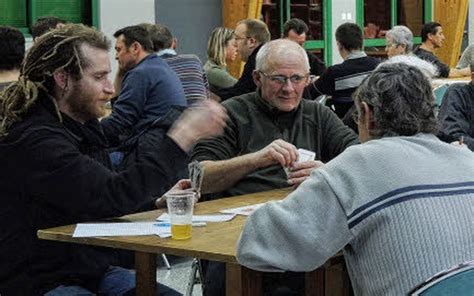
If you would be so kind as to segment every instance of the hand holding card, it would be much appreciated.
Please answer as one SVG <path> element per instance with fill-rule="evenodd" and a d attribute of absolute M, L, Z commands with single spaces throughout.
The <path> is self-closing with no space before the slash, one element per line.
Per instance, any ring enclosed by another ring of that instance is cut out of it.
<path fill-rule="evenodd" d="M 203 179 L 204 171 L 203 167 L 201 163 L 197 161 L 193 161 L 188 165 L 189 177 L 191 181 L 191 186 L 192 188 L 196 193 L 198 199 L 200 198 L 202 181 Z"/>

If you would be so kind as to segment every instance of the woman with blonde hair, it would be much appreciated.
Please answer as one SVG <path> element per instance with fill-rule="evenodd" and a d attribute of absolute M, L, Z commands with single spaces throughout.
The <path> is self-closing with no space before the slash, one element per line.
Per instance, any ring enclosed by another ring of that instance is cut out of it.
<path fill-rule="evenodd" d="M 227 64 L 235 60 L 237 53 L 237 48 L 234 36 L 234 31 L 224 27 L 217 27 L 212 32 L 208 42 L 208 48 L 207 52 L 208 56 L 208 61 L 204 64 L 204 69 L 207 75 L 211 91 L 217 89 L 232 87 L 237 81 L 227 70 Z"/>

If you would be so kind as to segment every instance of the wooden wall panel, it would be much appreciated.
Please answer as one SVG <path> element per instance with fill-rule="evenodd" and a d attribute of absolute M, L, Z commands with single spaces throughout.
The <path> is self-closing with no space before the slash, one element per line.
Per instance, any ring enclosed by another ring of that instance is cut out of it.
<path fill-rule="evenodd" d="M 223 21 L 225 27 L 235 29 L 236 25 L 240 20 L 248 18 L 259 18 L 261 13 L 262 0 L 223 0 Z M 239 57 L 233 63 L 228 66 L 229 71 L 234 77 L 239 78 L 241 74 L 243 68 L 243 64 Z"/>
<path fill-rule="evenodd" d="M 436 51 L 436 55 L 445 63 L 451 67 L 455 67 L 459 59 L 463 34 L 467 16 L 468 8 L 468 0 L 434 0 L 434 20 L 442 25 L 446 39 L 442 47 Z"/>

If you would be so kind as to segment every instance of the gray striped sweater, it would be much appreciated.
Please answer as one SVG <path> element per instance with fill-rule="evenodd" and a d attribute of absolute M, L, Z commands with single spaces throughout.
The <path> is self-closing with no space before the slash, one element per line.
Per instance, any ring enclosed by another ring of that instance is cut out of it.
<path fill-rule="evenodd" d="M 470 150 L 443 143 L 432 135 L 421 134 L 413 137 L 392 137 L 375 140 L 348 148 L 344 153 L 313 173 L 299 188 L 282 201 L 268 203 L 249 217 L 238 243 L 237 258 L 241 264 L 254 269 L 266 271 L 309 271 L 315 269 L 342 249 L 345 257 L 353 287 L 356 295 L 403 295 L 435 273 L 461 262 L 474 259 L 474 154 Z"/>

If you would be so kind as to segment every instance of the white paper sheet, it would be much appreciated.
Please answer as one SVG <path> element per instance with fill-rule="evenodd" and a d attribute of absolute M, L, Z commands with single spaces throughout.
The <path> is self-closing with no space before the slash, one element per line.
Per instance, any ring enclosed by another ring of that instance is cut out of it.
<path fill-rule="evenodd" d="M 224 222 L 232 220 L 235 216 L 237 214 L 229 213 L 231 214 L 220 215 L 222 214 L 204 215 L 193 215 L 192 220 L 193 223 L 206 222 Z M 170 221 L 169 215 L 168 213 L 164 213 L 155 220 L 159 221 L 168 222 Z"/>
<path fill-rule="evenodd" d="M 166 235 L 171 233 L 171 230 L 169 226 L 157 226 L 155 222 L 132 222 L 130 223 L 83 223 L 77 224 L 76 228 L 74 232 L 73 237 L 85 237 L 108 236 L 129 236 L 152 235 L 158 235 L 161 237 L 166 237 Z"/>
<path fill-rule="evenodd" d="M 266 203 L 259 203 L 261 204 L 257 204 L 246 206 L 236 208 L 226 209 L 219 211 L 222 213 L 228 214 L 232 214 L 248 216 L 254 212 L 254 211 Z"/>

